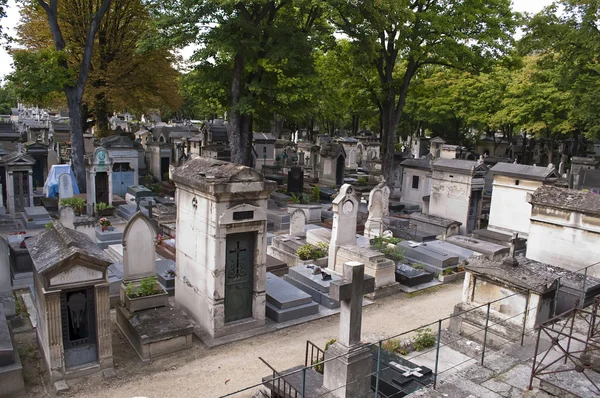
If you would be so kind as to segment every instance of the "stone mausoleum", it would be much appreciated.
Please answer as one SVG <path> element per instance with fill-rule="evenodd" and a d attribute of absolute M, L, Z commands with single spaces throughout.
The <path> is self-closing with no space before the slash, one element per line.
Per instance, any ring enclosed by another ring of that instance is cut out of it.
<path fill-rule="evenodd" d="M 265 325 L 266 286 L 267 204 L 269 196 L 276 188 L 276 183 L 264 179 L 263 175 L 250 168 L 208 158 L 200 157 L 189 161 L 174 171 L 172 178 L 177 188 L 177 266 L 175 286 L 175 300 L 198 324 L 202 330 L 202 338 L 213 339 Z"/>

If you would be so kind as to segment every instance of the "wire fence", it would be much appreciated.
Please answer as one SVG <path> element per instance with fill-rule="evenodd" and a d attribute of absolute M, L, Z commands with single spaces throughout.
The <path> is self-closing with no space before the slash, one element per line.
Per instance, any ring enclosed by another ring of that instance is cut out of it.
<path fill-rule="evenodd" d="M 590 294 L 591 283 L 597 285 L 600 281 L 589 277 L 600 274 L 600 267 L 598 262 L 574 272 L 579 275 L 580 285 L 573 284 L 572 273 L 554 280 L 555 296 L 549 301 L 540 301 L 535 305 L 530 300 L 532 289 L 523 290 L 480 304 L 470 304 L 468 308 L 441 319 L 372 343 L 363 344 L 363 348 L 371 350 L 374 358 L 373 372 L 333 389 L 347 388 L 355 384 L 368 385 L 376 398 L 402 397 L 428 385 L 436 389 L 440 379 L 474 364 L 485 366 L 486 362 L 494 359 L 494 354 L 517 344 L 524 345 L 526 336 L 538 336 L 538 323 L 546 324 L 549 319 L 557 320 L 564 316 L 569 316 L 574 307 L 582 308 L 595 300 Z M 305 364 L 287 372 L 279 372 L 262 358 L 260 358 L 272 373 L 260 382 L 220 397 L 245 397 L 261 388 L 271 389 L 272 397 L 306 398 L 309 391 L 307 375 L 315 372 L 322 375 L 330 363 L 346 356 L 345 354 L 335 356 L 326 354 L 327 348 L 322 349 L 309 341 L 306 345 Z M 502 313 L 503 303 L 512 298 L 526 299 L 523 310 L 516 313 Z M 389 369 L 401 374 L 408 380 L 405 386 L 387 380 Z M 310 397 L 321 397 L 333 392 L 329 390 L 316 393 L 312 391 Z M 560 303 L 567 302 L 571 307 L 557 313 Z M 384 361 L 383 357 L 389 355 L 403 363 Z M 564 287 L 568 295 L 576 298 L 570 299 L 559 291 Z M 537 319 L 542 309 L 544 313 L 542 320 Z M 469 328 L 462 328 L 463 321 L 468 323 Z"/>

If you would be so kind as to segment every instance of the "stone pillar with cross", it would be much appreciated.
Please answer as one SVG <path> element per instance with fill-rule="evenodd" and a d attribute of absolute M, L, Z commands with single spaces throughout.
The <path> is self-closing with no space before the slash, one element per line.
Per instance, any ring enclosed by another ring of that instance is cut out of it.
<path fill-rule="evenodd" d="M 516 266 L 515 267 L 519 265 L 517 258 L 515 256 L 516 248 L 516 244 L 518 240 L 518 233 L 514 231 L 510 240 L 510 248 L 508 256 L 502 261 L 507 265 L 514 266 Z"/>
<path fill-rule="evenodd" d="M 323 387 L 329 391 L 333 396 L 340 398 L 365 397 L 370 394 L 372 359 L 371 353 L 367 346 L 361 342 L 362 310 L 363 296 L 374 291 L 375 283 L 374 277 L 364 274 L 364 264 L 357 262 L 345 262 L 343 269 L 343 279 L 330 284 L 330 297 L 340 301 L 341 308 L 339 336 L 337 342 L 330 346 L 325 355 L 324 378 Z"/>

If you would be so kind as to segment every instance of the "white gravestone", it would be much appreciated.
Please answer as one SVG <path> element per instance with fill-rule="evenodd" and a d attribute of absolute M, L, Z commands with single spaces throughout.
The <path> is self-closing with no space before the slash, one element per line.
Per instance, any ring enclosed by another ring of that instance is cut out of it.
<path fill-rule="evenodd" d="M 123 234 L 123 280 L 129 281 L 143 278 L 155 275 L 155 261 L 156 257 L 155 248 L 157 237 L 157 233 L 149 218 L 139 211 L 130 219 L 125 228 Z"/>
<path fill-rule="evenodd" d="M 305 231 L 306 219 L 306 215 L 302 209 L 297 209 L 290 215 L 290 235 L 300 237 L 305 237 L 306 235 Z"/>
<path fill-rule="evenodd" d="M 343 245 L 356 243 L 356 235 L 357 217 L 359 202 L 355 194 L 355 189 L 349 184 L 344 184 L 340 189 L 339 193 L 333 201 L 333 225 L 329 250 L 328 269 L 335 270 L 337 252 L 339 247 Z"/>
<path fill-rule="evenodd" d="M 64 173 L 59 176 L 58 182 L 59 180 L 59 200 L 73 197 L 74 194 L 73 189 L 72 179 L 71 175 L 67 173 Z"/>

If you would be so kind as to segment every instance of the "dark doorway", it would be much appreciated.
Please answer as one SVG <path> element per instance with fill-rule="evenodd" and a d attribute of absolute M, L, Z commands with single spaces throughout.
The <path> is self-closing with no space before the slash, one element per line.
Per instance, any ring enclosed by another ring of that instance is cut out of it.
<path fill-rule="evenodd" d="M 231 234 L 227 236 L 226 247 L 226 268 L 225 291 L 225 323 L 252 317 L 253 276 L 254 266 L 253 262 L 254 258 L 254 233 L 242 233 L 240 234 Z"/>
<path fill-rule="evenodd" d="M 20 212 L 24 211 L 24 208 L 30 206 L 29 201 L 29 172 L 25 171 L 13 171 L 14 191 L 14 198 L 15 212 Z"/>
<path fill-rule="evenodd" d="M 469 205 L 469 211 L 467 223 L 467 233 L 469 233 L 476 229 L 477 229 L 477 222 L 478 214 L 477 214 L 479 207 L 479 203 L 481 200 L 482 195 L 482 191 L 478 190 L 472 192 L 471 197 Z"/>
<path fill-rule="evenodd" d="M 95 319 L 95 311 L 94 288 L 89 286 L 88 288 L 66 291 L 61 292 L 61 315 L 65 365 L 66 369 L 96 362 L 98 357 L 97 352 L 96 330 Z"/>
<path fill-rule="evenodd" d="M 155 176 L 161 180 L 161 181 L 166 180 L 165 175 L 169 176 L 168 175 L 169 171 L 170 158 L 168 157 L 161 157 L 160 168 L 161 175 L 159 176 Z"/>
<path fill-rule="evenodd" d="M 339 186 L 343 185 L 344 181 L 345 161 L 344 157 L 340 155 L 337 159 L 336 164 L 336 185 Z"/>
<path fill-rule="evenodd" d="M 96 197 L 96 204 L 100 203 L 104 203 L 109 204 L 109 191 L 108 176 L 106 172 L 98 172 L 95 177 Z"/>

